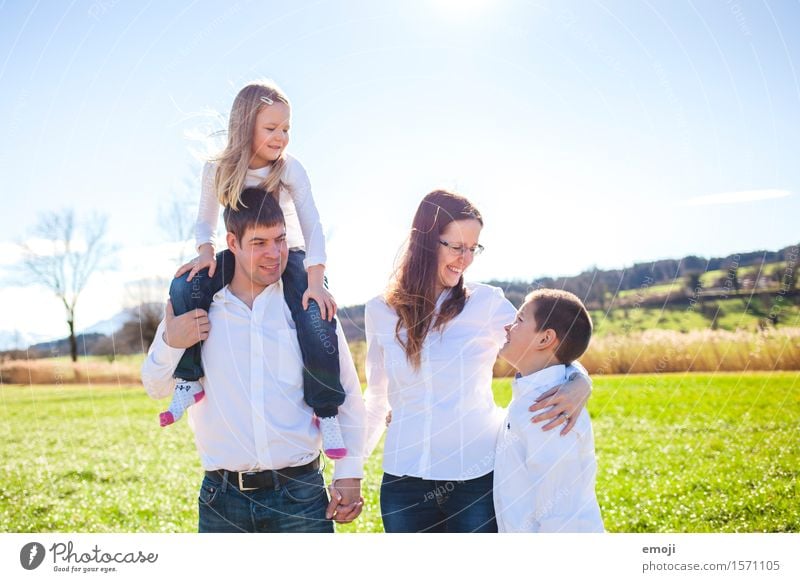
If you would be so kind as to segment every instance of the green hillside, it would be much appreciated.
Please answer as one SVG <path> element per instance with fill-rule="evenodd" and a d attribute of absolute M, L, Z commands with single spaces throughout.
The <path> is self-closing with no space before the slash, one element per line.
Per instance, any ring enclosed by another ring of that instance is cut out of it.
<path fill-rule="evenodd" d="M 592 269 L 574 276 L 557 278 L 547 277 L 524 281 L 508 281 L 494 280 L 486 282 L 503 289 L 507 298 L 516 306 L 521 305 L 526 295 L 534 289 L 543 288 L 564 289 L 574 293 L 584 301 L 591 312 L 595 323 L 597 336 L 613 335 L 656 329 L 686 332 L 703 329 L 737 331 L 800 326 L 800 247 L 792 246 L 776 251 L 756 251 L 709 259 L 694 256 L 635 264 L 628 268 L 613 270 Z M 340 309 L 340 320 L 350 342 L 364 340 L 363 305 Z"/>

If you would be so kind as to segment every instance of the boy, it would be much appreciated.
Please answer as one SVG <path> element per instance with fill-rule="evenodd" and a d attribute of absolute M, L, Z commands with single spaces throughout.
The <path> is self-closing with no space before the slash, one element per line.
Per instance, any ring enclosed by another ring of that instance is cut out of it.
<path fill-rule="evenodd" d="M 508 340 L 498 354 L 519 371 L 512 385 L 512 399 L 497 445 L 494 478 L 494 500 L 499 532 L 604 532 L 603 524 L 595 494 L 596 465 L 592 430 L 588 412 L 583 408 L 572 431 L 563 437 L 555 431 L 545 432 L 531 422 L 528 407 L 531 401 L 551 388 L 567 381 L 566 366 L 577 360 L 587 349 L 592 331 L 591 318 L 580 300 L 572 293 L 544 288 L 528 295 L 514 322 L 506 327 Z"/>

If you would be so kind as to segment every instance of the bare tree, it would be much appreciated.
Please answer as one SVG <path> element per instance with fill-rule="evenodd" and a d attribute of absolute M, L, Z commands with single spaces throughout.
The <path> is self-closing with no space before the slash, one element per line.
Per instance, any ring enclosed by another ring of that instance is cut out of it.
<path fill-rule="evenodd" d="M 159 208 L 158 223 L 163 233 L 168 241 L 180 243 L 176 264 L 183 264 L 186 259 L 185 253 L 186 243 L 192 238 L 196 219 L 196 210 L 197 200 L 200 190 L 199 180 L 195 178 L 185 178 L 177 192 L 173 194 L 168 203 Z"/>
<path fill-rule="evenodd" d="M 75 334 L 75 316 L 78 299 L 93 273 L 104 268 L 114 249 L 104 241 L 108 217 L 97 215 L 92 217 L 81 226 L 82 236 L 78 236 L 75 217 L 72 208 L 57 212 L 42 213 L 32 232 L 36 242 L 20 243 L 23 257 L 22 267 L 27 276 L 26 282 L 44 286 L 56 295 L 65 308 L 69 335 L 71 357 L 73 362 L 77 361 L 78 350 Z"/>
<path fill-rule="evenodd" d="M 152 342 L 159 324 L 164 315 L 164 307 L 170 281 L 163 278 L 146 278 L 129 283 L 126 287 L 126 299 L 128 318 L 120 330 L 115 333 L 116 344 L 121 353 L 135 353 L 146 352 Z"/>

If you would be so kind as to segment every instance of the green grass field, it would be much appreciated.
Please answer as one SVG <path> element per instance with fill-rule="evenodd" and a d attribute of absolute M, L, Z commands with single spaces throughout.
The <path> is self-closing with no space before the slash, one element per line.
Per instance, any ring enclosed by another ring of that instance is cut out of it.
<path fill-rule="evenodd" d="M 597 377 L 589 408 L 594 422 L 599 468 L 597 490 L 607 529 L 616 532 L 800 532 L 800 429 L 800 373 L 765 373 L 641 375 Z M 88 388 L 67 386 L 2 386 L 0 392 L 3 479 L 0 488 L 0 532 L 191 532 L 196 530 L 198 488 L 202 473 L 186 420 L 165 430 L 158 427 L 156 414 L 167 403 L 150 400 L 141 387 Z M 365 511 L 355 524 L 337 527 L 339 531 L 382 532 L 378 503 L 380 450 L 368 461 L 364 486 Z M 511 396 L 509 380 L 497 380 L 494 386 L 497 403 L 505 405 Z"/>

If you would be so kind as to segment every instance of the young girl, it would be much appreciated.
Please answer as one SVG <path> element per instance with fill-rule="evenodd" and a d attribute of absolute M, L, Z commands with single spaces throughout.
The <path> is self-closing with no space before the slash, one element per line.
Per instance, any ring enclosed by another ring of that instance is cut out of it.
<path fill-rule="evenodd" d="M 308 175 L 300 162 L 284 152 L 289 142 L 290 105 L 286 95 L 275 85 L 268 82 L 254 82 L 241 89 L 234 101 L 230 115 L 227 145 L 219 157 L 204 166 L 201 198 L 196 228 L 199 257 L 178 269 L 170 289 L 170 296 L 176 316 L 197 308 L 208 310 L 215 293 L 231 280 L 234 267 L 233 257 L 227 250 L 217 254 L 215 235 L 220 205 L 238 209 L 240 193 L 247 187 L 259 187 L 277 198 L 285 217 L 289 257 L 283 276 L 284 296 L 293 316 L 304 361 L 304 400 L 315 412 L 323 437 L 323 449 L 330 458 L 337 459 L 347 455 L 337 418 L 338 407 L 344 402 L 344 392 L 339 379 L 339 359 L 335 319 L 336 303 L 324 286 L 325 242 L 318 212 L 313 199 Z M 169 410 L 160 414 L 161 426 L 169 425 L 181 417 L 185 408 L 203 398 L 203 389 L 198 381 L 203 375 L 200 343 L 186 350 L 175 371 L 176 389 Z"/>

